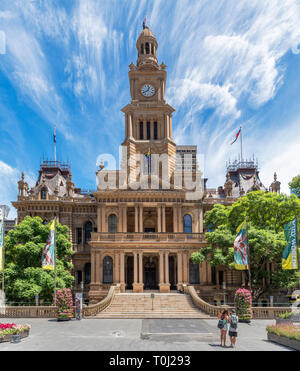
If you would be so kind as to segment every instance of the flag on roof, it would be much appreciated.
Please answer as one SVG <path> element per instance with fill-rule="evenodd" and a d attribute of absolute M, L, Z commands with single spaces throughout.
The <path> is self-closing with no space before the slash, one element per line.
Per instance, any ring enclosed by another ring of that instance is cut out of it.
<path fill-rule="evenodd" d="M 54 136 L 53 134 L 54 143 L 56 143 L 56 125 L 54 128 Z"/>
<path fill-rule="evenodd" d="M 146 18 L 145 16 L 143 23 L 143 29 L 147 28 L 146 27 Z"/>
<path fill-rule="evenodd" d="M 234 142 L 235 143 L 239 136 L 241 131 L 241 127 L 237 133 L 235 138 L 231 144 L 231 146 Z"/>

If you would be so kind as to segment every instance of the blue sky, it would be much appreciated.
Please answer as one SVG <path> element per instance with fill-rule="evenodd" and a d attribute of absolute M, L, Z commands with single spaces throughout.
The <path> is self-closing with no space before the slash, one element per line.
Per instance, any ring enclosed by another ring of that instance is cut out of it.
<path fill-rule="evenodd" d="M 96 158 L 103 153 L 117 154 L 119 144 L 124 140 L 124 119 L 120 109 L 129 102 L 128 65 L 137 59 L 135 43 L 142 28 L 143 19 L 147 14 L 147 24 L 155 34 L 159 44 L 158 59 L 166 64 L 168 73 L 167 100 L 176 110 L 173 117 L 173 135 L 177 144 L 197 144 L 199 153 L 205 157 L 205 176 L 209 178 L 208 187 L 217 187 L 225 182 L 225 162 L 238 156 L 239 144 L 229 145 L 240 125 L 243 125 L 244 157 L 258 157 L 262 182 L 268 187 L 276 170 L 284 192 L 288 192 L 288 182 L 299 172 L 300 138 L 300 107 L 299 103 L 300 79 L 300 3 L 296 0 L 244 1 L 222 0 L 146 0 L 1 0 L 0 7 L 0 40 L 5 36 L 5 53 L 0 54 L 0 204 L 8 204 L 17 197 L 17 183 L 23 170 L 30 186 L 35 182 L 38 173 L 40 158 L 53 158 L 53 126 L 57 125 L 57 147 L 59 159 L 71 162 L 73 177 L 76 186 L 86 189 L 95 189 Z"/>

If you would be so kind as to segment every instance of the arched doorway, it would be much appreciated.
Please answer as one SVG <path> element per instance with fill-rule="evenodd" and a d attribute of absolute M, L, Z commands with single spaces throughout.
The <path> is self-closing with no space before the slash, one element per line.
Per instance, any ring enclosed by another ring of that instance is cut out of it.
<path fill-rule="evenodd" d="M 103 283 L 106 284 L 112 284 L 113 282 L 113 261 L 112 257 L 108 256 L 106 256 L 103 260 Z"/>
<path fill-rule="evenodd" d="M 156 290 L 158 289 L 157 278 L 157 261 L 155 258 L 151 257 L 145 257 L 144 260 L 144 290 Z"/>
<path fill-rule="evenodd" d="M 176 264 L 175 257 L 173 256 L 169 256 L 169 276 L 170 288 L 171 290 L 175 290 L 177 288 L 176 285 L 177 281 L 176 276 Z"/>

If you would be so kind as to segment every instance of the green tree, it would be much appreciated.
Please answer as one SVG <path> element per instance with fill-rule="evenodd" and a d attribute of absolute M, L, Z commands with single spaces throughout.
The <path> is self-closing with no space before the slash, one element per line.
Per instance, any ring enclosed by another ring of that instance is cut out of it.
<path fill-rule="evenodd" d="M 295 176 L 289 184 L 289 186 L 293 193 L 299 198 L 300 198 L 300 175 L 296 175 L 298 176 Z"/>
<path fill-rule="evenodd" d="M 53 303 L 54 281 L 54 271 L 42 270 L 42 252 L 49 235 L 50 224 L 44 225 L 40 217 L 30 217 L 28 216 L 12 230 L 8 234 L 5 238 L 5 291 L 7 301 L 16 305 L 24 303 L 33 304 L 35 300 L 35 295 L 39 295 L 40 300 L 46 303 Z M 68 288 L 72 286 L 73 277 L 70 272 L 72 266 L 70 259 L 73 253 L 71 249 L 71 244 L 69 240 L 69 231 L 68 227 L 56 222 L 56 246 L 57 250 L 56 265 L 57 276 L 56 281 L 57 289 Z"/>
<path fill-rule="evenodd" d="M 234 251 L 233 246 L 237 228 L 245 219 L 248 215 L 248 238 L 250 249 L 250 266 L 253 296 L 255 301 L 264 293 L 270 292 L 274 289 L 295 287 L 299 281 L 299 273 L 292 271 L 283 271 L 281 268 L 281 262 L 282 252 L 286 244 L 286 242 L 283 231 L 284 225 L 300 214 L 300 201 L 294 196 L 280 195 L 258 191 L 259 192 L 251 192 L 237 200 L 232 206 L 226 207 L 222 205 L 214 205 L 213 209 L 207 212 L 205 216 L 205 224 L 211 228 L 213 232 L 207 232 L 205 236 L 208 243 L 208 246 L 192 254 L 192 260 L 197 263 L 207 260 L 213 266 L 224 266 L 234 269 Z M 275 263 L 276 270 L 270 271 L 264 268 L 270 263 Z"/>

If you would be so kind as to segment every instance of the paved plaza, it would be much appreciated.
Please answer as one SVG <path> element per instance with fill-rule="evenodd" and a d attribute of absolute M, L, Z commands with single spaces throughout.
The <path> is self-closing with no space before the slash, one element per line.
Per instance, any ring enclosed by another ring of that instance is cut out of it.
<path fill-rule="evenodd" d="M 80 321 L 58 322 L 54 319 L 1 319 L 1 322 L 27 323 L 32 326 L 30 336 L 17 344 L 7 343 L 0 343 L 0 350 L 11 351 L 35 351 L 84 351 L 88 350 L 95 351 L 232 351 L 291 351 L 291 349 L 278 345 L 267 340 L 266 326 L 275 322 L 271 320 L 254 320 L 249 324 L 239 323 L 239 334 L 236 349 L 220 347 L 219 332 L 216 319 L 84 319 Z M 227 338 L 227 345 L 231 344 Z"/>

